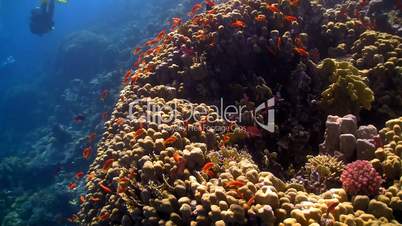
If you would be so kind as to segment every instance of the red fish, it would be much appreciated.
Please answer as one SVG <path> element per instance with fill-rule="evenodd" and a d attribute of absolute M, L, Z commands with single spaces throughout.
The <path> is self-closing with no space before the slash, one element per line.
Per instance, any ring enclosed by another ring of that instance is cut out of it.
<path fill-rule="evenodd" d="M 168 138 L 163 141 L 164 145 L 167 146 L 165 145 L 169 145 L 177 141 L 177 138 L 173 136 L 172 136 Z"/>
<path fill-rule="evenodd" d="M 89 145 L 90 144 L 92 144 L 96 139 L 96 133 L 94 132 L 90 132 L 92 133 L 89 133 L 87 137 Z"/>
<path fill-rule="evenodd" d="M 109 213 L 108 212 L 104 212 L 102 213 L 97 217 L 98 219 L 98 221 L 106 221 L 109 217 Z"/>
<path fill-rule="evenodd" d="M 172 19 L 172 23 L 171 28 L 172 30 L 181 25 L 182 21 L 181 18 L 175 17 L 173 18 Z"/>
<path fill-rule="evenodd" d="M 106 172 L 109 170 L 112 165 L 114 161 L 114 159 L 113 158 L 109 159 L 105 160 L 105 161 L 102 168 L 103 171 Z"/>
<path fill-rule="evenodd" d="M 94 178 L 95 180 L 96 174 L 93 172 L 92 172 L 88 174 L 87 177 L 87 181 L 92 181 Z"/>
<path fill-rule="evenodd" d="M 106 193 L 111 193 L 112 191 L 112 190 L 101 182 L 100 181 L 99 185 L 102 190 Z"/>
<path fill-rule="evenodd" d="M 211 162 L 207 162 L 202 168 L 202 172 L 206 173 L 209 177 L 214 177 L 215 175 L 213 171 L 212 172 L 212 168 L 216 165 L 215 164 Z"/>
<path fill-rule="evenodd" d="M 286 16 L 284 17 L 285 21 L 286 21 L 290 23 L 294 22 L 292 21 L 297 21 L 297 17 L 293 16 Z"/>
<path fill-rule="evenodd" d="M 183 157 L 177 152 L 176 151 L 173 155 L 173 157 L 177 165 L 177 174 L 182 175 L 180 174 L 184 174 L 183 173 L 185 166 L 186 163 Z"/>
<path fill-rule="evenodd" d="M 212 0 L 204 0 L 205 4 L 211 8 L 217 4 Z"/>
<path fill-rule="evenodd" d="M 125 119 L 121 117 L 120 117 L 116 119 L 115 123 L 120 126 L 124 125 L 125 121 Z"/>
<path fill-rule="evenodd" d="M 272 12 L 272 13 L 279 12 L 280 12 L 280 11 L 276 5 L 272 4 L 267 4 L 266 8 L 268 8 L 266 9 Z"/>
<path fill-rule="evenodd" d="M 299 55 L 303 57 L 308 57 L 309 55 L 309 53 L 303 48 L 296 48 L 298 47 L 294 48 L 294 51 Z"/>
<path fill-rule="evenodd" d="M 158 34 L 155 39 L 156 40 L 160 41 L 160 40 L 164 39 L 163 38 L 166 34 L 166 30 L 165 29 L 160 32 Z"/>
<path fill-rule="evenodd" d="M 85 116 L 84 116 L 80 114 L 78 115 L 77 115 L 73 118 L 74 122 L 78 124 L 85 120 Z"/>
<path fill-rule="evenodd" d="M 82 155 L 85 160 L 89 159 L 90 156 L 92 152 L 92 148 L 90 147 L 88 147 L 84 149 L 82 153 Z"/>
<path fill-rule="evenodd" d="M 135 130 L 134 137 L 136 139 L 141 136 L 141 135 L 145 133 L 145 130 L 143 128 L 139 128 L 136 132 Z"/>
<path fill-rule="evenodd" d="M 250 207 L 253 203 L 254 205 L 255 200 L 255 196 L 253 196 L 255 195 L 251 196 L 247 202 L 247 205 Z"/>
<path fill-rule="evenodd" d="M 230 26 L 237 28 L 244 29 L 246 26 L 245 22 L 241 20 L 236 20 L 230 24 L 232 25 Z"/>
<path fill-rule="evenodd" d="M 190 17 L 192 17 L 202 8 L 202 4 L 200 3 L 195 4 L 192 8 L 190 13 L 188 13 L 189 18 Z"/>
<path fill-rule="evenodd" d="M 132 70 L 131 69 L 127 70 L 127 71 L 124 76 L 123 82 L 125 83 L 123 84 L 128 84 L 128 81 L 132 74 Z"/>
<path fill-rule="evenodd" d="M 140 47 L 138 47 L 133 50 L 133 55 L 135 56 L 139 54 L 141 52 L 142 48 Z"/>
<path fill-rule="evenodd" d="M 77 185 L 76 183 L 72 182 L 68 184 L 68 188 L 69 190 L 73 190 L 76 189 Z"/>
<path fill-rule="evenodd" d="M 91 196 L 90 199 L 90 201 L 95 202 L 99 202 L 101 199 L 98 197 Z"/>
<path fill-rule="evenodd" d="M 79 172 L 77 172 L 74 177 L 75 177 L 76 180 L 80 180 L 85 174 L 81 171 Z"/>
<path fill-rule="evenodd" d="M 227 182 L 224 184 L 225 187 L 230 188 L 238 188 L 244 186 L 246 183 L 242 181 L 238 180 L 235 180 Z"/>
<path fill-rule="evenodd" d="M 108 89 L 103 89 L 100 94 L 100 99 L 101 101 L 105 101 L 109 95 L 110 93 Z"/>

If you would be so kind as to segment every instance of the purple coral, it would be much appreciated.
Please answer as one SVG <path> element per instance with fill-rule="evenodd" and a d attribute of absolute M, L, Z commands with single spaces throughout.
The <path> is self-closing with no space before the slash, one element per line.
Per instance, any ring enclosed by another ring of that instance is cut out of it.
<path fill-rule="evenodd" d="M 374 169 L 370 162 L 363 160 L 358 160 L 347 165 L 341 175 L 340 179 L 344 188 L 348 194 L 355 195 L 359 194 L 360 195 L 367 195 L 369 196 L 378 194 L 383 180 L 379 173 Z"/>

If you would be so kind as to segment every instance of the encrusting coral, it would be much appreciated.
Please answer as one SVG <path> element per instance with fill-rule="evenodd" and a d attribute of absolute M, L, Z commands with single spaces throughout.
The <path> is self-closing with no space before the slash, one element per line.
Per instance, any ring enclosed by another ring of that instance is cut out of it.
<path fill-rule="evenodd" d="M 338 62 L 332 59 L 325 59 L 319 66 L 320 72 L 324 78 L 329 78 L 329 82 L 330 84 L 328 88 L 322 92 L 321 105 L 327 110 L 329 114 L 345 115 L 351 113 L 355 114 L 359 112 L 361 107 L 370 110 L 371 108 L 371 104 L 374 100 L 374 94 L 368 86 L 359 71 L 351 64 L 347 62 Z"/>
<path fill-rule="evenodd" d="M 397 196 L 401 189 L 388 188 L 390 197 L 377 196 L 371 200 L 364 195 L 340 188 L 330 188 L 317 194 L 311 193 L 300 183 L 286 182 L 269 172 L 260 170 L 259 163 L 262 150 L 275 150 L 284 165 L 299 164 L 305 160 L 306 153 L 312 153 L 312 145 L 318 147 L 320 128 L 324 126 L 320 107 L 329 112 L 345 114 L 354 113 L 358 115 L 360 108 L 370 109 L 374 96 L 360 71 L 349 62 L 326 59 L 318 67 L 309 59 L 310 53 L 304 48 L 311 46 L 309 34 L 301 31 L 310 31 L 317 27 L 322 16 L 318 5 L 307 0 L 293 1 L 267 2 L 244 0 L 221 3 L 202 14 L 193 16 L 191 20 L 170 33 L 161 32 L 152 42 L 159 44 L 147 50 L 136 63 L 136 71 L 128 71 L 125 78 L 126 83 L 109 121 L 105 123 L 106 131 L 99 144 L 97 156 L 90 168 L 86 186 L 88 191 L 82 201 L 81 210 L 74 219 L 82 225 L 292 225 L 365 225 L 385 223 L 399 225 L 392 211 L 400 201 Z M 334 133 L 327 127 L 326 147 L 338 147 L 348 153 L 339 142 L 342 135 L 370 140 L 377 131 L 370 127 L 357 128 L 357 117 L 351 115 L 343 117 L 330 116 L 326 126 L 333 125 Z M 253 116 L 262 122 L 268 123 L 268 118 L 262 114 L 253 115 L 253 110 L 261 100 L 273 97 L 277 102 L 279 116 L 277 121 L 281 126 L 271 135 L 252 125 Z M 335 181 L 344 165 L 333 156 L 318 156 L 308 160 L 306 169 Z M 213 106 L 221 96 L 232 102 L 244 103 L 246 107 L 240 115 L 244 121 L 236 122 L 236 115 L 230 120 L 224 120 Z M 383 136 L 392 146 L 390 127 L 398 130 L 393 121 L 388 123 Z M 305 23 L 298 19 L 314 11 L 318 15 Z M 378 158 L 380 164 L 375 163 L 368 157 L 376 171 L 386 158 Z M 380 187 L 368 195 L 376 195 Z M 229 131 L 216 129 L 230 127 Z M 397 138 L 392 134 L 393 143 Z M 375 155 L 379 157 L 378 148 Z M 350 161 L 357 156 L 353 154 Z"/>

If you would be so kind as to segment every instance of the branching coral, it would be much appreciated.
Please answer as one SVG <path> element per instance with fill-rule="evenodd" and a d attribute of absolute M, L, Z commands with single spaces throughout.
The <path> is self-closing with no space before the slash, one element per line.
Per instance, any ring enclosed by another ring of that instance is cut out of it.
<path fill-rule="evenodd" d="M 319 66 L 321 76 L 328 76 L 330 84 L 327 89 L 322 92 L 321 97 L 321 106 L 331 114 L 344 115 L 350 113 L 358 113 L 361 107 L 368 109 L 371 109 L 371 102 L 374 101 L 374 94 L 367 85 L 366 82 L 357 69 L 347 62 L 339 62 L 333 59 L 325 59 Z"/>
<path fill-rule="evenodd" d="M 331 188 L 337 187 L 340 185 L 339 178 L 344 168 L 344 164 L 335 157 L 327 155 L 319 155 L 315 156 L 307 156 L 307 161 L 301 172 L 299 177 L 296 177 L 296 181 L 302 182 L 306 189 L 307 190 L 318 194 L 323 192 Z"/>

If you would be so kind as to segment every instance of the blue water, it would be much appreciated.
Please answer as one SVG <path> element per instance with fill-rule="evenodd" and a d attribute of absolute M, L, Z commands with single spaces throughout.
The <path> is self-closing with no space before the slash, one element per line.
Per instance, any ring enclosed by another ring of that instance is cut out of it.
<path fill-rule="evenodd" d="M 66 187 L 73 179 L 75 173 L 79 171 L 86 172 L 92 159 L 85 162 L 82 158 L 82 149 L 90 145 L 96 151 L 96 141 L 89 143 L 86 136 L 90 133 L 96 133 L 98 141 L 103 131 L 103 122 L 101 112 L 110 113 L 120 90 L 122 76 L 134 59 L 129 51 L 167 26 L 165 22 L 174 16 L 183 16 L 194 1 L 183 1 L 183 5 L 174 0 L 154 0 L 150 1 L 138 0 L 70 0 L 68 4 L 56 4 L 54 21 L 56 30 L 42 36 L 35 35 L 30 32 L 29 25 L 30 11 L 40 2 L 31 0 L 0 0 L 0 193 L 0 226 L 43 226 L 70 225 L 66 219 L 79 209 L 77 199 L 84 191 L 84 182 L 79 182 L 77 190 L 71 191 Z M 86 119 L 81 123 L 75 123 L 73 117 L 83 114 Z M 104 102 L 100 100 L 100 94 L 104 89 L 110 93 Z"/>

